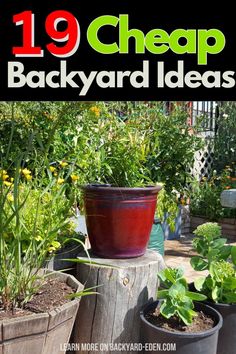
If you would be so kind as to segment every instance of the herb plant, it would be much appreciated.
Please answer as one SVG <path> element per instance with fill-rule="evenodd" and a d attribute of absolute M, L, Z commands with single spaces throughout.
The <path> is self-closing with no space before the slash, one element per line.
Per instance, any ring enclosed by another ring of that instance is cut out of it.
<path fill-rule="evenodd" d="M 216 223 L 206 223 L 199 226 L 195 231 L 195 238 L 193 241 L 193 245 L 199 256 L 192 256 L 190 263 L 195 270 L 208 270 L 209 274 L 205 277 L 199 277 L 194 283 L 196 290 L 206 295 L 209 300 L 218 303 L 225 303 L 227 304 L 236 303 L 236 247 L 225 244 L 227 240 L 221 237 L 221 227 Z"/>
<path fill-rule="evenodd" d="M 231 304 L 236 303 L 236 272 L 235 265 L 226 261 L 223 260 L 219 261 L 213 261 L 210 266 L 209 271 L 209 275 L 206 277 L 201 277 L 194 281 L 194 285 L 197 290 L 205 294 L 208 299 L 216 303 Z"/>
<path fill-rule="evenodd" d="M 217 223 L 213 223 L 209 222 L 198 226 L 196 230 L 194 231 L 195 237 L 193 241 L 193 248 L 197 251 L 198 255 L 191 258 L 190 262 L 195 271 L 200 271 L 209 269 L 211 262 L 218 260 L 227 260 L 231 254 L 232 250 L 232 246 L 226 244 L 227 239 L 221 236 L 221 227 Z"/>
<path fill-rule="evenodd" d="M 175 316 L 181 320 L 186 326 L 191 325 L 194 316 L 196 316 L 196 311 L 195 313 L 193 300 L 200 301 L 205 300 L 206 296 L 201 294 L 188 291 L 188 287 L 186 279 L 183 277 L 184 273 L 183 268 L 174 269 L 170 268 L 166 268 L 158 274 L 162 285 L 166 288 L 157 292 L 157 297 L 162 300 L 160 311 L 162 316 L 168 319 Z"/>

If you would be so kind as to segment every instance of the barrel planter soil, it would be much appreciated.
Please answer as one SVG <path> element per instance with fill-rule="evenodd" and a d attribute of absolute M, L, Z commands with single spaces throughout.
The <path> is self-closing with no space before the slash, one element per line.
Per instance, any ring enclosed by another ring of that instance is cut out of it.
<path fill-rule="evenodd" d="M 145 315 L 151 310 L 155 310 L 159 302 L 157 301 L 146 306 L 140 313 L 141 321 L 141 342 L 145 345 L 152 345 L 155 349 L 149 352 L 153 354 L 158 353 L 158 354 L 167 352 L 167 346 L 170 346 L 175 354 L 217 354 L 217 347 L 218 333 L 222 325 L 222 318 L 218 311 L 207 305 L 195 302 L 195 311 L 202 311 L 204 314 L 209 315 L 214 318 L 215 326 L 207 331 L 191 333 L 172 332 L 154 325 L 146 320 Z"/>
<path fill-rule="evenodd" d="M 76 315 L 79 305 L 80 299 L 75 299 L 55 309 L 46 313 L 36 313 L 31 315 L 9 319 L 0 320 L 0 353 L 13 354 L 40 354 L 65 353 L 67 344 L 70 338 Z M 77 289 L 77 292 L 82 291 L 83 287 L 73 276 L 54 271 L 50 276 L 66 283 L 73 288 Z"/>
<path fill-rule="evenodd" d="M 157 195 L 161 188 L 160 186 L 154 186 L 138 188 L 114 187 L 101 185 L 88 185 L 83 188 L 85 210 L 87 230 L 93 253 L 100 257 L 109 258 L 129 258 L 141 256 L 145 253 L 151 232 L 157 200 Z"/>

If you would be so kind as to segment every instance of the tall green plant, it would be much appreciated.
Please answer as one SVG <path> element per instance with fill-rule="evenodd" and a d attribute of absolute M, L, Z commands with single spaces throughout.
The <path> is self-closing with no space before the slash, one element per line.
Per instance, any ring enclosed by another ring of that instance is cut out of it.
<path fill-rule="evenodd" d="M 13 185 L 7 185 L 6 180 L 0 179 L 0 259 L 1 263 L 0 274 L 0 295 L 3 307 L 6 311 L 23 305 L 29 299 L 35 291 L 35 281 L 37 278 L 38 269 L 42 267 L 50 252 L 58 248 L 60 245 L 57 240 L 58 232 L 64 229 L 69 222 L 69 218 L 65 213 L 65 205 L 62 206 L 61 199 L 65 197 L 65 189 L 66 185 L 56 185 L 54 179 L 45 186 L 43 188 L 35 176 L 33 182 L 21 182 L 20 169 L 19 167 L 15 169 Z"/>

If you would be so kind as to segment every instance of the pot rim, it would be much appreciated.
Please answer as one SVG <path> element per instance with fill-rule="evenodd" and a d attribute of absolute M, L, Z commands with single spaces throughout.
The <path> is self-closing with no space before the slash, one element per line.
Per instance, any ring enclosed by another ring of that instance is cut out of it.
<path fill-rule="evenodd" d="M 228 308 L 231 307 L 235 307 L 236 309 L 236 303 L 233 304 L 219 303 L 211 301 L 208 299 L 204 301 L 204 303 L 211 307 L 212 304 L 212 306 L 216 305 L 220 307 L 224 307 Z"/>
<path fill-rule="evenodd" d="M 160 185 L 153 185 L 141 187 L 119 187 L 108 185 L 100 184 L 102 185 L 91 184 L 87 184 L 89 185 L 84 185 L 80 187 L 83 191 L 101 191 L 120 192 L 141 192 L 146 191 L 159 192 L 163 187 Z"/>
<path fill-rule="evenodd" d="M 191 338 L 201 337 L 205 337 L 210 335 L 221 329 L 221 328 L 223 324 L 223 319 L 221 314 L 215 309 L 203 303 L 194 301 L 194 303 L 202 305 L 204 307 L 209 308 L 215 313 L 216 317 L 216 320 L 218 316 L 218 322 L 214 327 L 204 331 L 188 333 L 178 332 L 172 332 L 162 328 L 154 325 L 147 321 L 144 315 L 145 310 L 149 307 L 156 306 L 159 302 L 159 300 L 156 301 L 146 305 L 140 312 L 141 321 L 142 321 L 146 324 L 155 329 L 166 334 L 173 335 L 173 336 Z"/>

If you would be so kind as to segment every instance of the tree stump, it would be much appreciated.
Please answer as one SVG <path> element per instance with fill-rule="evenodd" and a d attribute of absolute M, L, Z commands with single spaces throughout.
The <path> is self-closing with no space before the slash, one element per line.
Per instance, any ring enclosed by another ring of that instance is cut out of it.
<path fill-rule="evenodd" d="M 158 285 L 157 272 L 165 266 L 162 256 L 154 251 L 148 250 L 144 256 L 138 258 L 128 259 L 102 259 L 91 256 L 91 261 L 101 263 L 104 265 L 82 264 L 77 264 L 77 278 L 81 283 L 85 284 L 85 288 L 96 286 L 101 286 L 96 289 L 99 294 L 88 296 L 82 298 L 76 321 L 73 341 L 78 344 L 76 354 L 107 353 L 116 353 L 116 351 L 105 350 L 106 346 L 122 343 L 140 343 L 140 327 L 139 312 L 143 305 L 150 301 L 156 299 L 156 293 Z M 94 350 L 88 348 L 89 343 L 97 343 L 98 351 Z"/>

